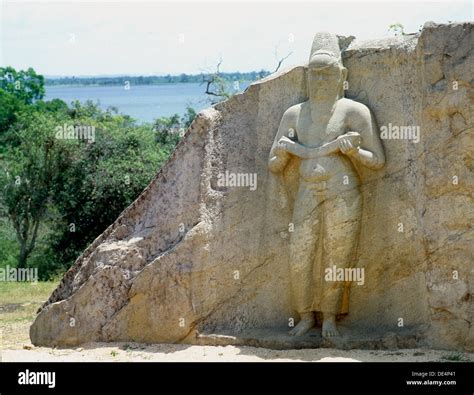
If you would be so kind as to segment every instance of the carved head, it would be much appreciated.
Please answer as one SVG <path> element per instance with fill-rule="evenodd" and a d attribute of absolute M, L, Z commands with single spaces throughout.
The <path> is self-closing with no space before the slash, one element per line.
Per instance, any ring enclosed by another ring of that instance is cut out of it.
<path fill-rule="evenodd" d="M 308 93 L 310 98 L 321 100 L 334 100 L 334 98 L 343 97 L 344 93 L 343 84 L 347 76 L 347 70 L 343 65 L 341 57 L 341 53 L 337 36 L 333 34 L 324 32 L 320 32 L 315 35 L 312 46 L 308 66 Z"/>

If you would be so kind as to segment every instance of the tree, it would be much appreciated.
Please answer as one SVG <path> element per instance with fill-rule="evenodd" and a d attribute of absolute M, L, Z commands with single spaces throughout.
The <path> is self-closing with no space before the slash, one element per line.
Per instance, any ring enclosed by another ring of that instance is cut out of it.
<path fill-rule="evenodd" d="M 275 60 L 277 61 L 277 65 L 274 71 L 273 71 L 274 73 L 278 71 L 282 64 L 288 57 L 292 55 L 293 51 L 291 51 L 286 55 L 282 57 L 281 58 L 278 54 L 278 49 L 279 45 L 278 44 L 275 48 L 274 52 Z"/>
<path fill-rule="evenodd" d="M 64 170 L 64 158 L 62 150 L 62 143 L 55 139 L 54 131 L 59 122 L 53 115 L 31 111 L 27 111 L 19 115 L 18 121 L 9 131 L 11 138 L 15 143 L 7 148 L 2 162 L 3 170 L 0 174 L 2 189 L 0 193 L 2 204 L 6 209 L 7 215 L 15 231 L 20 248 L 18 262 L 18 267 L 22 268 L 26 267 L 27 260 L 33 251 L 36 245 L 40 224 L 45 218 L 50 200 L 52 183 L 58 173 Z"/>
<path fill-rule="evenodd" d="M 26 70 L 17 71 L 12 67 L 6 67 L 4 68 L 0 68 L 0 88 L 6 92 L 11 93 L 26 104 L 30 104 L 37 100 L 43 99 L 45 93 L 44 84 L 44 77 L 37 74 L 31 67 Z"/>
<path fill-rule="evenodd" d="M 203 76 L 202 83 L 206 85 L 205 95 L 206 94 L 214 98 L 210 100 L 213 105 L 229 98 L 233 95 L 230 91 L 228 81 L 222 76 L 220 71 L 220 67 L 222 63 L 222 58 L 218 63 L 216 67 L 216 71 Z"/>
<path fill-rule="evenodd" d="M 16 121 L 16 116 L 24 107 L 26 105 L 13 94 L 6 91 L 0 88 L 0 136 Z"/>
<path fill-rule="evenodd" d="M 119 114 L 112 108 L 101 110 L 98 104 L 74 102 L 70 106 L 58 99 L 46 102 L 41 99 L 42 82 L 40 78 L 36 79 L 38 86 L 34 87 L 35 74 L 32 70 L 27 73 L 31 79 L 29 84 L 18 84 L 28 89 L 14 89 L 15 80 L 27 81 L 26 74 L 7 67 L 0 82 L 0 123 L 3 127 L 0 136 L 0 238 L 0 257 L 1 263 L 17 261 L 17 267 L 35 266 L 39 268 L 39 277 L 45 279 L 68 268 L 84 248 L 106 229 L 129 204 L 141 193 L 160 167 L 169 157 L 184 130 L 190 125 L 196 114 L 193 109 L 188 108 L 185 115 L 156 120 L 155 129 L 149 124 L 137 125 L 134 119 L 126 115 Z M 91 139 L 80 137 L 75 132 L 87 128 L 95 133 Z M 4 238 L 4 234 L 14 234 L 13 238 Z M 65 133 L 71 129 L 72 135 Z"/>
<path fill-rule="evenodd" d="M 404 30 L 404 26 L 400 23 L 397 22 L 390 25 L 388 30 L 394 33 L 395 36 L 402 36 L 406 35 L 405 31 Z"/>
<path fill-rule="evenodd" d="M 25 109 L 25 106 L 30 104 L 43 98 L 45 93 L 44 86 L 44 80 L 43 76 L 39 75 L 31 68 L 25 71 L 17 71 L 12 67 L 0 68 L 0 134 L 6 131 L 15 121 L 18 113 Z"/>
<path fill-rule="evenodd" d="M 81 104 L 77 102 L 72 105 L 69 123 L 94 127 L 96 140 L 92 143 L 85 141 L 76 141 L 74 150 L 70 152 L 69 166 L 55 177 L 52 187 L 52 202 L 58 214 L 53 231 L 48 241 L 57 265 L 66 268 L 70 266 L 81 252 L 115 220 L 121 212 L 137 198 L 156 173 L 157 169 L 166 161 L 174 145 L 163 145 L 155 141 L 155 133 L 150 125 L 135 125 L 131 118 L 102 110 L 92 103 Z"/>
<path fill-rule="evenodd" d="M 196 116 L 196 112 L 192 107 L 187 107 L 184 116 L 180 117 L 177 113 L 170 117 L 160 117 L 155 120 L 153 126 L 156 136 L 156 141 L 171 152 L 176 144 L 177 144 L 180 138 L 189 127 Z"/>

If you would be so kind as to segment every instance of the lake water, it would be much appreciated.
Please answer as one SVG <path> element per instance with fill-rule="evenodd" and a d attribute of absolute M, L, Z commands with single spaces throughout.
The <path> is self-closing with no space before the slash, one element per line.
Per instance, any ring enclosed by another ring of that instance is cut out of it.
<path fill-rule="evenodd" d="M 98 101 L 101 108 L 105 109 L 111 106 L 118 108 L 120 113 L 127 114 L 141 122 L 150 122 L 161 116 L 169 116 L 176 114 L 183 115 L 188 105 L 198 111 L 210 106 L 209 96 L 205 94 L 205 85 L 198 83 L 178 83 L 176 84 L 150 85 L 132 85 L 128 91 L 122 86 L 46 86 L 45 100 L 59 98 L 69 104 L 76 99 L 82 102 L 89 100 Z"/>

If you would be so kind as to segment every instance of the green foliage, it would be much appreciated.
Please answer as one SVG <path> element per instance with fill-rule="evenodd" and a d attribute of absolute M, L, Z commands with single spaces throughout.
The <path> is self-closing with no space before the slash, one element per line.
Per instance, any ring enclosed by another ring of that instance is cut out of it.
<path fill-rule="evenodd" d="M 17 71 L 11 67 L 7 67 L 3 68 L 0 68 L 0 89 L 13 95 L 26 104 L 30 104 L 37 100 L 43 99 L 45 93 L 44 86 L 44 77 L 36 74 L 36 72 L 31 68 L 25 71 Z"/>
<path fill-rule="evenodd" d="M 406 33 L 404 31 L 404 26 L 400 23 L 395 23 L 390 25 L 388 30 L 394 33 L 396 37 L 397 36 L 402 35 L 406 35 Z"/>
<path fill-rule="evenodd" d="M 0 91 L 0 119 L 0 187 L 0 265 L 38 267 L 41 280 L 51 278 L 66 270 L 83 250 L 112 223 L 125 208 L 133 202 L 168 158 L 180 138 L 180 132 L 188 128 L 197 113 L 189 107 L 183 116 L 161 117 L 152 124 L 137 125 L 129 116 L 117 114 L 115 109 L 102 110 L 92 102 L 81 103 L 77 101 L 69 106 L 61 100 L 42 101 L 42 79 L 30 69 L 24 73 L 8 68 L 2 70 L 2 75 L 8 75 Z M 24 93 L 11 89 L 16 77 L 25 83 L 27 75 L 31 80 Z M 88 135 L 80 135 L 78 131 L 90 131 Z M 41 85 L 36 88 L 32 81 L 36 81 Z"/>
<path fill-rule="evenodd" d="M 11 67 L 0 68 L 0 136 L 15 122 L 18 114 L 23 111 L 26 111 L 27 107 L 35 102 L 39 104 L 45 93 L 44 84 L 44 77 L 38 74 L 31 68 L 25 71 L 17 71 Z M 65 105 L 65 103 L 59 100 L 52 101 L 52 106 L 56 106 Z"/>
<path fill-rule="evenodd" d="M 189 127 L 196 116 L 195 110 L 190 107 L 187 107 L 185 115 L 181 117 L 177 114 L 170 117 L 161 117 L 156 119 L 153 125 L 153 129 L 155 132 L 157 142 L 169 150 L 174 148 L 181 136 L 183 136 L 185 132 Z"/>
<path fill-rule="evenodd" d="M 40 112 L 61 113 L 65 115 L 69 113 L 70 111 L 68 105 L 63 101 L 59 99 L 53 99 L 53 100 L 45 102 L 46 101 L 39 101 L 35 103 L 35 109 Z"/>
<path fill-rule="evenodd" d="M 195 110 L 193 108 L 189 107 L 187 107 L 184 115 L 181 119 L 181 121 L 183 124 L 185 128 L 189 128 L 191 124 L 194 120 L 197 114 Z"/>
<path fill-rule="evenodd" d="M 16 122 L 9 130 L 11 144 L 5 152 L 2 161 L 3 167 L 0 178 L 2 206 L 6 208 L 7 215 L 15 231 L 20 247 L 18 262 L 18 267 L 25 267 L 27 259 L 35 247 L 40 224 L 46 215 L 53 180 L 63 170 L 61 157 L 63 149 L 61 142 L 55 139 L 54 130 L 59 120 L 54 115 L 33 111 L 21 113 Z"/>
<path fill-rule="evenodd" d="M 2 209 L 3 213 L 0 213 L 0 267 L 10 266 L 11 267 L 16 267 L 18 260 L 18 242 L 15 235 L 15 232 L 8 219 L 6 215 L 5 209 Z"/>
<path fill-rule="evenodd" d="M 4 135 L 3 134 L 8 128 L 11 125 L 15 122 L 17 113 L 24 109 L 25 104 L 20 100 L 13 94 L 6 91 L 0 89 L 0 136 Z"/>
<path fill-rule="evenodd" d="M 222 77 L 221 73 L 215 73 L 211 78 L 206 81 L 207 85 L 206 94 L 210 95 L 211 99 L 210 99 L 212 104 L 215 104 L 226 99 L 230 98 L 233 94 L 232 90 L 232 86 L 229 81 Z"/>
<path fill-rule="evenodd" d="M 168 152 L 156 144 L 151 126 L 135 126 L 128 118 L 117 115 L 107 117 L 96 107 L 97 112 L 93 114 L 94 110 L 89 106 L 82 108 L 76 105 L 74 124 L 93 126 L 95 130 L 95 143 L 79 142 L 75 153 L 68 160 L 70 165 L 66 171 L 60 174 L 53 186 L 53 202 L 59 213 L 61 219 L 56 226 L 55 234 L 51 239 L 51 247 L 60 264 L 67 267 L 88 244 L 104 231 L 139 194 L 168 157 Z"/>

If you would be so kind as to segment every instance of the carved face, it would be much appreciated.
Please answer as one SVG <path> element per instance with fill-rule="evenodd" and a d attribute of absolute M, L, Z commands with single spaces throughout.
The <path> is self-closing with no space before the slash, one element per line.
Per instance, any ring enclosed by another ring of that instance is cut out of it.
<path fill-rule="evenodd" d="M 323 100 L 333 100 L 339 96 L 342 96 L 343 89 L 343 83 L 346 77 L 347 70 L 343 67 L 338 66 L 334 67 L 328 67 L 315 69 L 311 67 L 308 71 L 307 79 L 308 87 L 308 94 L 310 99 Z"/>

